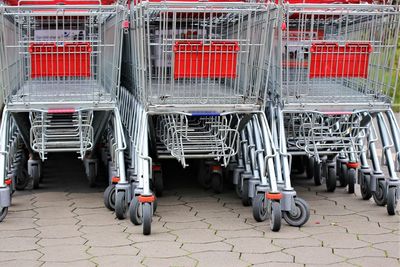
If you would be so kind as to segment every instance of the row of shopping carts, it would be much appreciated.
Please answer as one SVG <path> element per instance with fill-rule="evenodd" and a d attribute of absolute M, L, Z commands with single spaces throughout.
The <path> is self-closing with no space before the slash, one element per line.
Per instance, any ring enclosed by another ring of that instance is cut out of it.
<path fill-rule="evenodd" d="M 244 206 L 252 206 L 254 219 L 261 222 L 269 219 L 272 231 L 280 230 L 282 218 L 291 226 L 301 226 L 308 221 L 310 214 L 308 204 L 298 196 L 291 184 L 292 165 L 304 172 L 320 186 L 325 179 L 328 192 L 334 191 L 338 182 L 352 194 L 356 183 L 360 184 L 363 199 L 373 198 L 378 205 L 386 205 L 389 215 L 395 214 L 400 188 L 398 176 L 400 156 L 400 131 L 391 108 L 399 74 L 399 56 L 400 6 L 395 3 L 375 2 L 310 0 L 287 2 L 224 0 L 152 0 L 128 2 L 99 0 L 6 0 L 0 7 L 0 87 L 5 103 L 0 131 L 0 221 L 6 217 L 14 189 L 22 190 L 31 183 L 34 188 L 40 187 L 42 163 L 51 152 L 75 151 L 83 161 L 90 186 L 95 186 L 100 160 L 107 166 L 109 185 L 104 193 L 104 203 L 120 220 L 128 216 L 135 225 L 143 225 L 143 234 L 150 234 L 152 217 L 156 209 L 156 195 L 161 196 L 164 186 L 161 159 L 175 159 L 187 168 L 189 159 L 200 161 L 199 180 L 202 185 L 219 193 L 223 191 L 225 179 L 233 184 Z M 380 144 L 382 148 L 381 163 L 378 154 Z"/>

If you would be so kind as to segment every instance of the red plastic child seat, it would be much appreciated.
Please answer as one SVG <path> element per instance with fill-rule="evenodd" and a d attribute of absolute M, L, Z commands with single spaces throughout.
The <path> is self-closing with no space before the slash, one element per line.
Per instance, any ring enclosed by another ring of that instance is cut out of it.
<path fill-rule="evenodd" d="M 342 46 L 337 43 L 313 43 L 310 50 L 311 57 L 309 78 L 316 78 L 329 77 L 333 78 L 338 77 L 363 78 L 367 78 L 368 72 L 369 57 L 373 50 L 370 43 L 349 42 Z"/>
<path fill-rule="evenodd" d="M 90 68 L 90 57 L 92 49 L 88 42 L 78 42 L 76 43 L 67 43 L 61 46 L 58 46 L 54 43 L 32 43 L 29 47 L 29 51 L 31 58 L 31 78 L 48 77 L 90 77 L 91 73 Z"/>
<path fill-rule="evenodd" d="M 174 52 L 175 56 L 174 63 L 174 79 L 185 78 L 236 78 L 237 74 L 237 58 L 239 47 L 238 42 L 232 41 L 213 41 L 209 44 L 203 44 L 202 41 L 176 41 L 174 47 Z"/>

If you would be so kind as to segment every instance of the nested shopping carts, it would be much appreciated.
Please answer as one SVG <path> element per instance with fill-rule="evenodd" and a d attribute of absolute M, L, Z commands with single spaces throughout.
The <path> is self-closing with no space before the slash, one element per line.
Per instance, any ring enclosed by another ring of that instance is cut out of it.
<path fill-rule="evenodd" d="M 399 64 L 396 54 L 399 40 L 400 12 L 398 5 L 371 4 L 306 4 L 288 3 L 282 5 L 284 12 L 280 42 L 281 53 L 277 53 L 275 59 L 278 63 L 274 69 L 275 76 L 271 80 L 271 88 L 275 89 L 276 111 L 279 123 L 283 123 L 288 146 L 281 146 L 293 155 L 306 155 L 306 166 L 308 177 L 313 178 L 318 186 L 322 183 L 322 177 L 326 178 L 327 191 L 334 191 L 337 184 L 337 176 L 342 187 L 348 185 L 348 192 L 353 193 L 356 180 L 360 183 L 363 199 L 374 198 L 378 205 L 387 205 L 388 213 L 394 214 L 399 192 L 399 183 L 391 150 L 395 148 L 397 164 L 399 160 L 399 129 L 390 106 L 395 93 L 399 74 Z M 388 175 L 382 171 L 378 158 L 376 144 L 379 139 L 382 145 L 383 163 L 387 165 Z M 366 156 L 370 156 L 373 165 L 370 166 Z"/>
<path fill-rule="evenodd" d="M 188 159 L 196 159 L 204 163 L 200 170 L 200 181 L 206 186 L 212 187 L 215 192 L 221 192 L 223 188 L 222 167 L 227 167 L 231 161 L 239 161 L 234 181 L 240 195 L 253 205 L 254 217 L 259 221 L 265 220 L 270 214 L 272 229 L 276 231 L 280 228 L 282 210 L 291 219 L 295 194 L 289 182 L 282 193 L 277 180 L 275 165 L 278 153 L 264 111 L 268 97 L 265 91 L 271 65 L 273 38 L 276 32 L 279 9 L 275 3 L 232 1 L 139 1 L 131 4 L 130 20 L 130 38 L 124 41 L 123 84 L 118 96 L 121 118 L 127 133 L 127 156 L 130 160 L 128 170 L 130 184 L 110 185 L 105 194 L 106 206 L 114 208 L 118 218 L 124 218 L 128 202 L 130 219 L 135 224 L 143 224 L 143 234 L 151 234 L 151 218 L 155 208 L 153 191 L 160 195 L 163 187 L 161 168 L 158 159 L 175 158 L 184 167 L 188 166 Z M 303 220 L 308 220 L 308 209 L 305 205 Z M 115 203 L 111 203 L 112 194 L 116 194 Z"/>
<path fill-rule="evenodd" d="M 123 156 L 124 140 L 123 131 L 116 102 L 116 94 L 120 78 L 120 61 L 122 49 L 122 33 L 127 14 L 125 7 L 116 3 L 93 1 L 5 1 L 0 7 L 0 86 L 5 102 L 0 131 L 1 154 L 0 159 L 0 206 L 4 218 L 10 203 L 10 188 L 24 189 L 29 178 L 33 178 L 33 188 L 38 187 L 41 176 L 40 160 L 45 160 L 48 152 L 59 152 L 68 151 L 77 152 L 80 158 L 84 160 L 87 174 L 92 185 L 94 185 L 97 169 L 97 161 L 94 156 L 96 147 L 101 139 L 104 128 L 109 124 L 113 126 L 115 144 L 113 148 L 119 159 L 116 174 L 121 180 L 125 179 L 125 172 Z"/>

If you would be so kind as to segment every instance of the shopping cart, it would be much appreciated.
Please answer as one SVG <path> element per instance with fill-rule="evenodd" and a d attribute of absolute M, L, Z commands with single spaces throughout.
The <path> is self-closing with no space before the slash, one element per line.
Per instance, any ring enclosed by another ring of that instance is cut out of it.
<path fill-rule="evenodd" d="M 223 188 L 222 167 L 226 167 L 237 154 L 243 134 L 250 135 L 256 142 L 249 160 L 253 167 L 253 175 L 235 182 L 246 197 L 252 199 L 257 218 L 264 221 L 270 213 L 272 230 L 279 230 L 281 222 L 281 209 L 286 210 L 281 200 L 294 196 L 282 193 L 278 190 L 274 165 L 276 151 L 264 111 L 267 97 L 264 89 L 271 63 L 272 43 L 279 12 L 278 6 L 272 3 L 233 1 L 140 1 L 131 5 L 130 38 L 125 43 L 122 81 L 126 89 L 122 88 L 119 94 L 119 103 L 122 121 L 129 137 L 130 164 L 129 169 L 132 186 L 128 192 L 117 191 L 116 200 L 128 198 L 130 219 L 135 224 L 143 224 L 143 234 L 150 234 L 155 197 L 150 188 L 159 193 L 162 188 L 162 174 L 157 159 L 172 158 L 178 160 L 184 167 L 188 166 L 188 159 L 195 159 L 206 164 L 200 167 L 200 180 L 203 185 L 212 187 L 215 192 L 221 192 Z M 117 217 L 123 218 L 124 208 Z"/>
<path fill-rule="evenodd" d="M 284 11 L 281 35 L 281 54 L 277 52 L 275 74 L 270 86 L 275 92 L 275 106 L 277 114 L 284 113 L 277 121 L 284 124 L 287 143 L 287 151 L 292 155 L 306 155 L 307 160 L 306 169 L 310 178 L 314 177 L 315 184 L 320 185 L 325 176 L 327 189 L 330 193 L 336 189 L 338 175 L 341 186 L 348 186 L 349 193 L 353 193 L 357 175 L 364 195 L 369 199 L 373 195 L 377 203 L 388 203 L 388 213 L 393 214 L 397 198 L 395 193 L 399 186 L 391 151 L 394 146 L 398 163 L 399 147 L 399 129 L 390 107 L 395 93 L 399 72 L 399 63 L 395 56 L 399 38 L 400 16 L 398 5 L 370 4 L 318 4 L 317 3 L 290 3 L 282 4 Z M 379 165 L 375 143 L 378 139 L 376 128 L 378 126 L 380 139 L 383 147 L 383 157 L 388 168 L 389 178 L 387 180 Z M 373 162 L 372 170 L 368 165 L 366 153 L 368 149 Z"/>
<path fill-rule="evenodd" d="M 116 102 L 116 94 L 120 78 L 120 62 L 122 50 L 122 35 L 127 12 L 125 7 L 113 1 L 40 1 L 10 1 L 0 6 L 0 86 L 5 103 L 0 131 L 0 143 L 2 154 L 0 162 L 0 192 L 0 207 L 7 208 L 10 203 L 10 188 L 6 174 L 12 172 L 8 163 L 12 161 L 11 147 L 7 146 L 9 125 L 17 125 L 19 138 L 22 140 L 29 155 L 26 166 L 19 164 L 22 168 L 19 188 L 23 189 L 22 176 L 27 173 L 33 180 L 33 187 L 37 188 L 40 182 L 41 172 L 40 160 L 45 160 L 49 152 L 77 152 L 84 163 L 87 175 L 91 186 L 95 185 L 97 170 L 96 148 L 107 125 L 111 125 L 117 134 L 115 149 L 118 158 L 117 175 L 123 183 L 125 179 L 125 172 L 123 156 L 124 139 L 122 133 L 123 129 L 121 123 L 115 122 L 108 124 L 111 117 L 114 121 L 120 118 Z"/>

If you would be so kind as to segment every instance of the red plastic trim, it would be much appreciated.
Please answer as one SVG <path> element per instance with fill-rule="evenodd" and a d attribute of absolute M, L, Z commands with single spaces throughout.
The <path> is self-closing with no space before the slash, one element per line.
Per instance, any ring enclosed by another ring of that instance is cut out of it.
<path fill-rule="evenodd" d="M 280 193 L 273 193 L 267 192 L 265 195 L 267 199 L 274 200 L 278 200 L 282 199 L 282 194 Z"/>
<path fill-rule="evenodd" d="M 120 179 L 119 177 L 112 177 L 111 181 L 113 182 L 111 183 L 117 183 L 121 180 Z"/>
<path fill-rule="evenodd" d="M 356 162 L 350 162 L 346 163 L 346 166 L 349 168 L 357 169 L 360 165 L 360 163 Z"/>
<path fill-rule="evenodd" d="M 148 196 L 144 196 L 140 195 L 138 198 L 139 202 L 142 203 L 151 203 L 155 201 L 155 197 L 154 195 Z"/>

